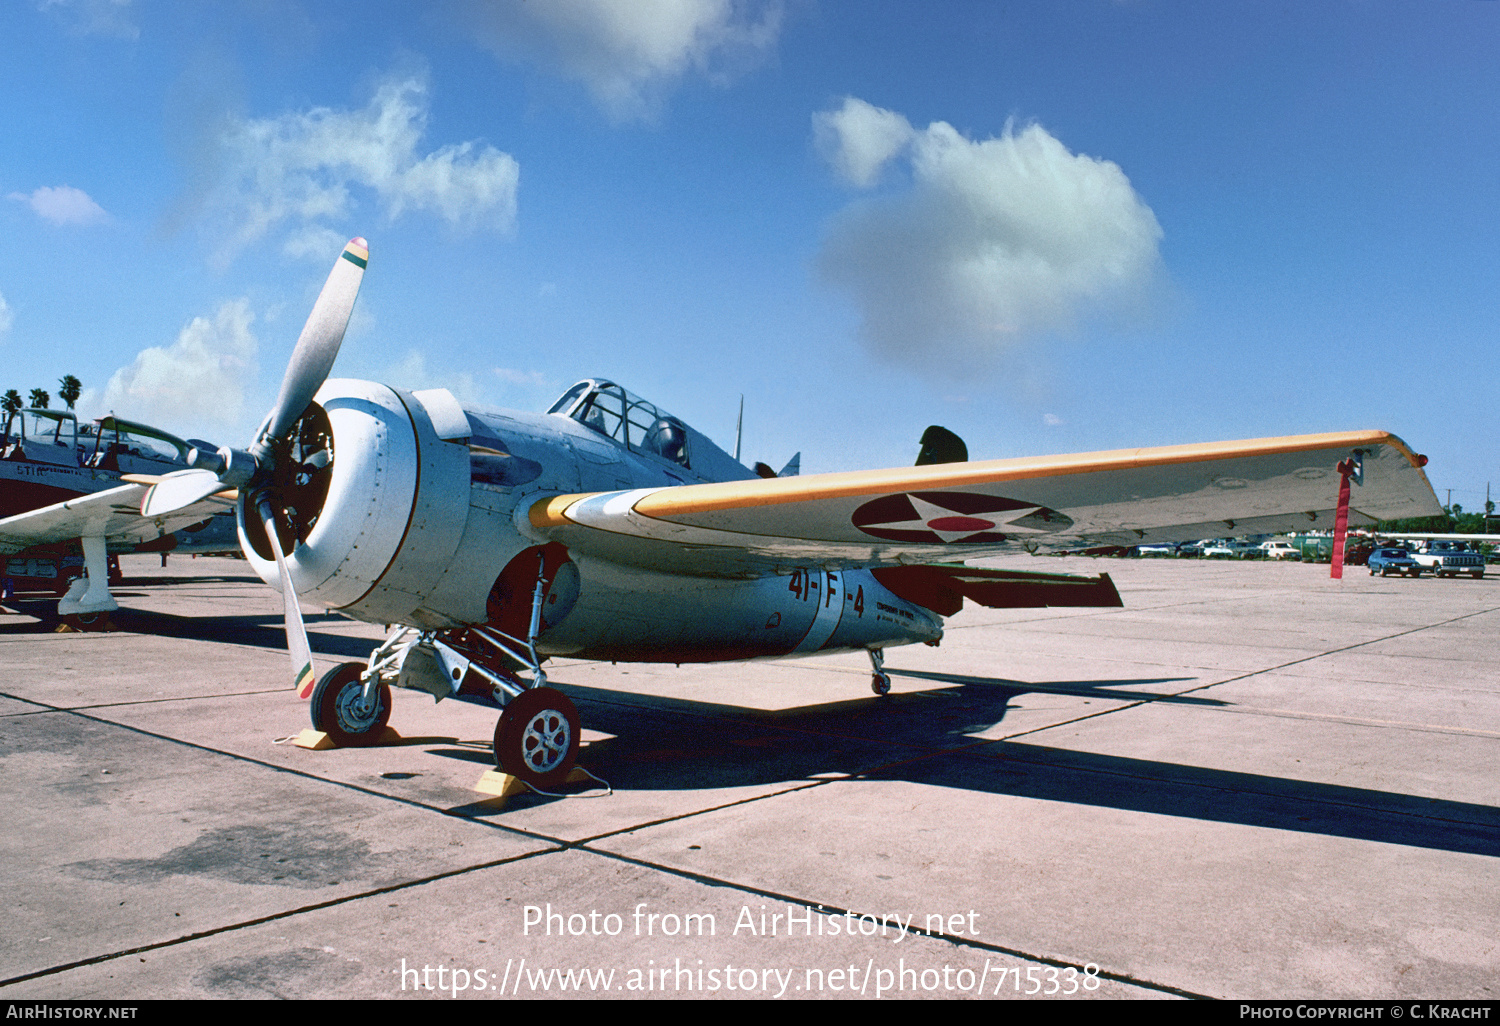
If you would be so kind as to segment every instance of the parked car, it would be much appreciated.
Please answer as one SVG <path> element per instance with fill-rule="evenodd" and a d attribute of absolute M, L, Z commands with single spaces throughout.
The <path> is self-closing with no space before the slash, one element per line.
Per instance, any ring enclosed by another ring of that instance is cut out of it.
<path fill-rule="evenodd" d="M 1232 558 L 1233 552 L 1228 539 L 1213 539 L 1202 542 L 1200 551 L 1203 558 Z"/>
<path fill-rule="evenodd" d="M 1175 557 L 1179 551 L 1174 543 L 1161 542 L 1159 543 L 1144 543 L 1134 548 L 1133 554 L 1143 557 L 1153 556 L 1158 557 Z"/>
<path fill-rule="evenodd" d="M 1422 570 L 1431 572 L 1436 576 L 1456 576 L 1463 573 L 1480 580 L 1484 575 L 1484 558 L 1464 541 L 1442 540 L 1434 539 L 1421 544 L 1412 555 Z"/>
<path fill-rule="evenodd" d="M 1299 549 L 1287 541 L 1266 541 L 1261 547 L 1265 558 L 1282 560 L 1283 559 L 1300 560 L 1302 555 Z"/>
<path fill-rule="evenodd" d="M 1406 548 L 1394 547 L 1381 547 L 1375 549 L 1369 556 L 1366 564 L 1371 575 L 1378 574 L 1384 577 L 1394 572 L 1405 576 L 1418 577 L 1421 572 L 1421 567 Z"/>
<path fill-rule="evenodd" d="M 1207 558 L 1251 559 L 1259 557 L 1262 553 L 1258 543 L 1240 540 L 1215 540 L 1204 544 L 1202 555 Z"/>

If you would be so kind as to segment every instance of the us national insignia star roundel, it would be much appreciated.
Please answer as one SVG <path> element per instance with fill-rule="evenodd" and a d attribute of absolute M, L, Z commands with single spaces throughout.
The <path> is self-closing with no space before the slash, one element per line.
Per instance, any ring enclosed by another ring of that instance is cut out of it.
<path fill-rule="evenodd" d="M 1048 508 L 1003 497 L 954 492 L 922 492 L 890 495 L 868 502 L 856 509 L 851 518 L 853 525 L 873 537 L 892 541 L 926 543 L 950 543 L 1003 542 L 1019 536 L 1053 533 L 1071 526 L 1072 521 L 1064 515 Z"/>

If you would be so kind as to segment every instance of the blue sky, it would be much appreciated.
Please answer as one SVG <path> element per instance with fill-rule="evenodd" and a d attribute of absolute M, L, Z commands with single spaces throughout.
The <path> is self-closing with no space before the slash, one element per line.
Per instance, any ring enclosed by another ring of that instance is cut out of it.
<path fill-rule="evenodd" d="M 1499 490 L 1500 318 L 1500 3 L 895 2 L 816 0 L 594 0 L 333 4 L 270 0 L 200 4 L 121 0 L 11 0 L 0 20 L 0 388 L 49 388 L 69 372 L 85 381 L 84 415 L 114 410 L 178 432 L 243 446 L 271 401 L 303 319 L 343 240 L 368 237 L 372 261 L 336 374 L 451 390 L 473 403 L 541 410 L 576 378 L 608 375 L 731 446 L 740 394 L 745 394 L 745 456 L 778 466 L 801 449 L 804 473 L 910 463 L 927 423 L 952 427 L 978 459 L 1363 428 L 1393 430 L 1426 455 L 1438 495 L 1479 509 L 1488 480 Z"/>

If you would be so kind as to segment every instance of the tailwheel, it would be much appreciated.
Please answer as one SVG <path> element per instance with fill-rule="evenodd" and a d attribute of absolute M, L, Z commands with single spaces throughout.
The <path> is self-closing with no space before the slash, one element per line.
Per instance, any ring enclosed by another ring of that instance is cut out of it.
<path fill-rule="evenodd" d="M 542 788 L 552 787 L 564 782 L 576 759 L 580 738 L 580 720 L 574 704 L 562 693 L 550 687 L 528 689 L 504 707 L 494 735 L 494 751 L 497 763 L 503 771 L 535 787 Z"/>
<path fill-rule="evenodd" d="M 389 720 L 392 703 L 389 686 L 380 682 L 368 705 L 364 699 L 364 685 L 360 679 L 365 670 L 365 664 L 351 662 L 338 665 L 323 675 L 318 682 L 311 697 L 311 718 L 314 729 L 326 733 L 337 747 L 368 747 L 378 743 Z"/>
<path fill-rule="evenodd" d="M 871 689 L 876 696 L 883 697 L 889 694 L 891 687 L 891 680 L 888 674 L 883 669 L 883 649 L 869 649 L 868 654 L 872 664 L 873 672 L 871 680 Z"/>

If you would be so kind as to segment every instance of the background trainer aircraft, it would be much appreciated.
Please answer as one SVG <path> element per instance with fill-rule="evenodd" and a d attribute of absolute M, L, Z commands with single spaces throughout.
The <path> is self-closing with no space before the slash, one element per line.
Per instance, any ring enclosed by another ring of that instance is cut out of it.
<path fill-rule="evenodd" d="M 101 627 L 117 605 L 108 589 L 108 555 L 126 552 L 167 551 L 210 553 L 239 551 L 232 523 L 214 515 L 232 510 L 234 497 L 207 498 L 166 518 L 144 518 L 138 509 L 147 484 L 164 474 L 185 468 L 193 444 L 152 426 L 107 416 L 80 427 L 73 412 L 26 408 L 7 417 L 0 431 L 0 597 L 9 592 L 44 591 L 59 595 L 58 613 L 69 623 L 82 628 Z"/>
<path fill-rule="evenodd" d="M 253 569 L 284 596 L 289 650 L 298 690 L 312 701 L 312 723 L 342 745 L 375 744 L 389 720 L 392 686 L 499 707 L 494 749 L 501 768 L 543 788 L 564 779 L 577 753 L 580 721 L 572 702 L 545 681 L 547 657 L 669 662 L 716 661 L 846 650 L 869 652 L 877 694 L 889 689 L 881 654 L 887 646 L 941 641 L 944 620 L 969 600 L 990 606 L 1119 605 L 1108 575 L 1085 577 L 970 568 L 955 562 L 969 557 L 1204 537 L 1224 531 L 1267 532 L 1333 519 L 1343 465 L 1359 469 L 1351 524 L 1436 513 L 1439 507 L 1416 454 L 1390 433 L 1370 431 L 969 463 L 958 439 L 931 433 L 915 468 L 762 478 L 671 413 L 609 381 L 589 378 L 572 387 L 544 415 L 463 406 L 446 390 L 406 391 L 369 381 L 328 379 L 369 257 L 364 239 L 354 239 L 340 255 L 295 349 L 275 405 L 248 450 L 193 451 L 190 469 L 164 476 L 144 497 L 144 517 L 171 516 L 228 488 L 236 488 L 240 540 Z M 342 663 L 314 682 L 300 600 L 394 628 L 366 663 Z"/>

